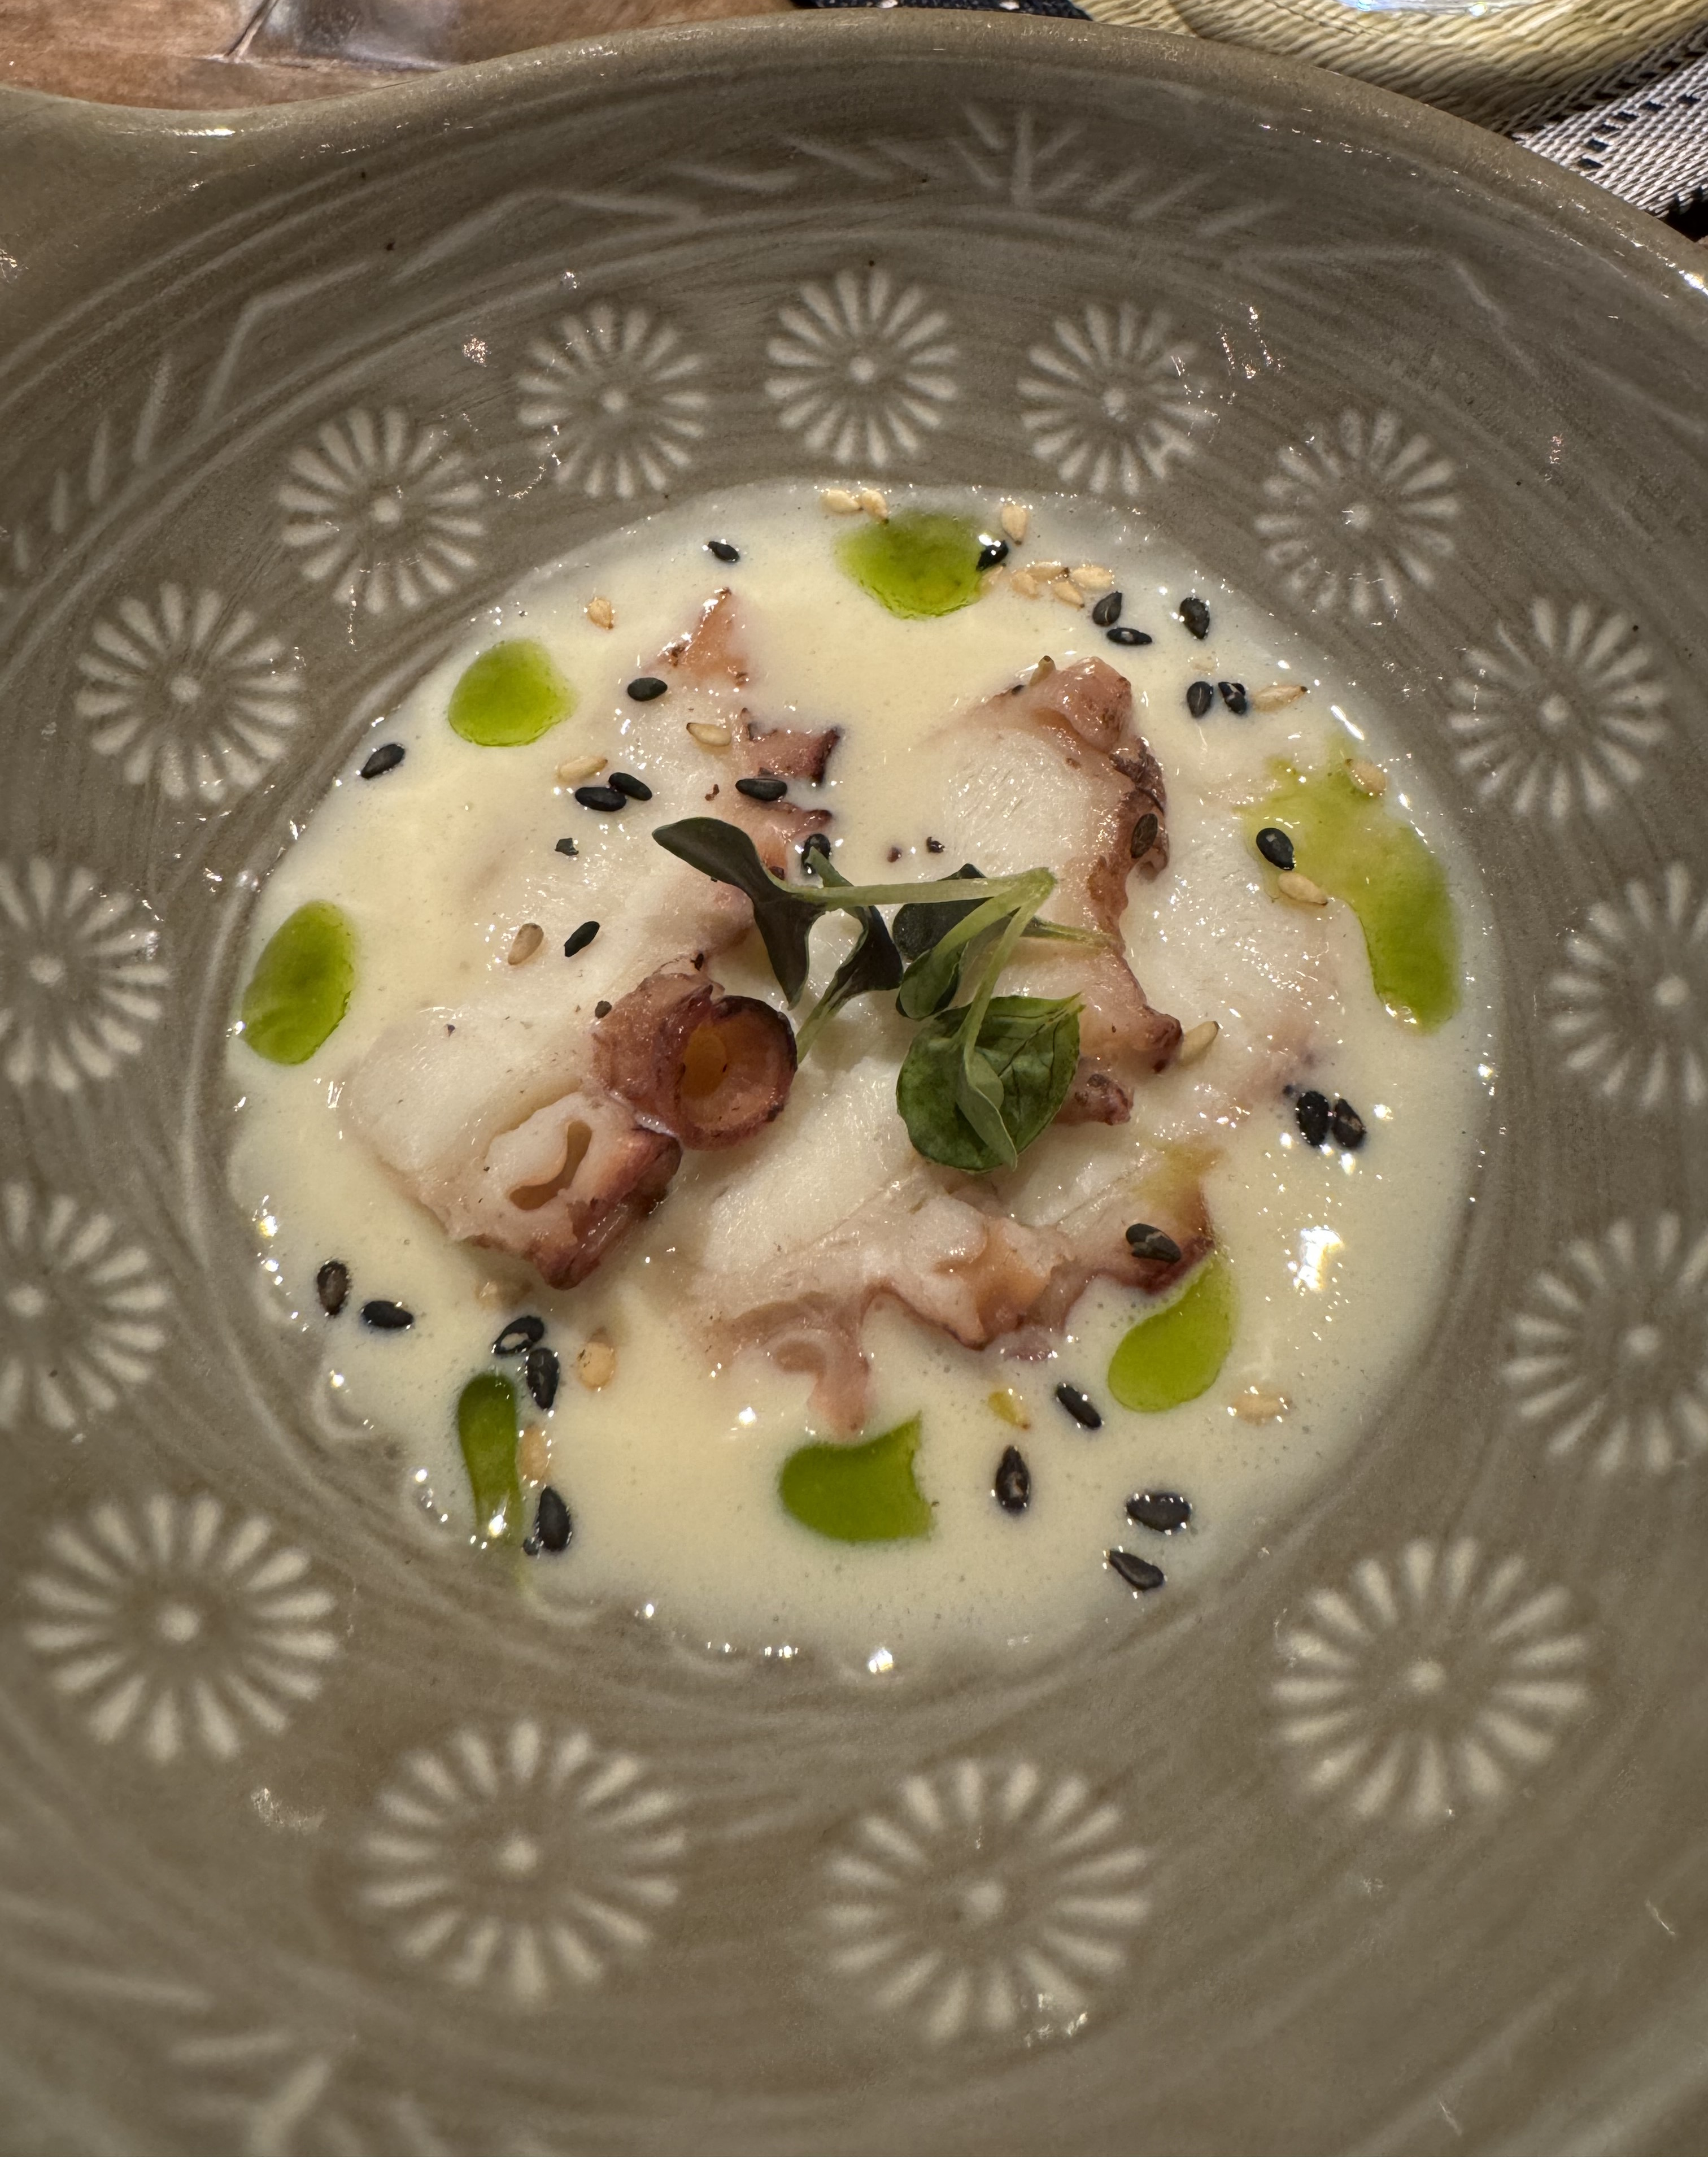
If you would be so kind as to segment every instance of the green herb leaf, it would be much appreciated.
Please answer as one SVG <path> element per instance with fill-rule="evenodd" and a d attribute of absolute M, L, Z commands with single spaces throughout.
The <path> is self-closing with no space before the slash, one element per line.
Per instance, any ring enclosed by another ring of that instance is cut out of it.
<path fill-rule="evenodd" d="M 970 1043 L 963 1037 L 972 1006 L 953 1010 L 928 1019 L 916 1035 L 898 1078 L 897 1102 L 915 1149 L 928 1159 L 975 1174 L 1008 1165 L 1050 1125 L 1071 1087 L 1079 1054 L 1078 1000 L 1012 996 L 991 999 Z"/>
<path fill-rule="evenodd" d="M 326 902 L 311 902 L 298 909 L 275 931 L 261 952 L 243 996 L 239 1012 L 245 1043 L 259 1055 L 278 1064 L 296 1065 L 306 1062 L 336 1030 L 346 1013 L 355 981 L 355 938 L 347 919 L 336 906 Z"/>
<path fill-rule="evenodd" d="M 666 850 L 707 876 L 744 892 L 753 903 L 756 923 L 778 982 L 790 1006 L 797 1001 L 809 976 L 810 934 L 824 903 L 820 894 L 790 888 L 770 875 L 746 831 L 719 818 L 695 817 L 655 828 L 652 837 Z"/>
<path fill-rule="evenodd" d="M 822 996 L 796 1033 L 797 1060 L 805 1056 L 829 1018 L 843 1005 L 858 996 L 894 989 L 903 978 L 903 964 L 887 928 L 875 906 L 857 909 L 856 918 L 861 924 L 860 934 Z M 826 857 L 815 852 L 803 851 L 803 862 L 833 888 L 852 889 Z"/>
<path fill-rule="evenodd" d="M 802 1525 L 826 1537 L 849 1543 L 924 1537 L 932 1532 L 933 1510 L 918 1490 L 912 1465 L 920 1441 L 921 1421 L 917 1415 L 895 1429 L 857 1445 L 813 1443 L 798 1449 L 785 1459 L 779 1476 L 779 1494 L 785 1508 Z"/>
<path fill-rule="evenodd" d="M 515 1392 L 508 1379 L 491 1371 L 475 1377 L 464 1387 L 456 1408 L 459 1439 L 471 1489 L 479 1534 L 491 1541 L 520 1540 L 523 1512 L 517 1464 L 518 1434 Z"/>
<path fill-rule="evenodd" d="M 980 903 L 976 898 L 941 901 L 918 901 L 903 905 L 895 916 L 892 930 L 901 956 L 909 962 L 918 960 Z M 934 881 L 950 884 L 964 880 L 983 881 L 980 872 L 970 862 L 949 876 Z"/>

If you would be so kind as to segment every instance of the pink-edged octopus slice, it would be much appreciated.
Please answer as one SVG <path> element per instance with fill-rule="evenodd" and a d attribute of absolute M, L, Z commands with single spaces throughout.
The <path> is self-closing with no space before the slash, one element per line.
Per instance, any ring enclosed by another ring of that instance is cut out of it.
<path fill-rule="evenodd" d="M 763 727 L 730 698 L 749 685 L 728 593 L 709 601 L 693 631 L 661 656 L 682 692 L 647 718 L 625 756 L 652 789 L 652 799 L 611 817 L 578 811 L 576 855 L 519 863 L 497 857 L 469 902 L 500 924 L 538 923 L 545 933 L 536 957 L 509 965 L 507 930 L 478 986 L 453 1005 L 427 1008 L 389 1027 L 365 1056 L 344 1091 L 349 1121 L 405 1189 L 433 1212 L 450 1235 L 527 1259 L 554 1287 L 580 1283 L 665 1194 L 685 1151 L 727 1149 L 764 1128 L 786 1103 L 795 1067 L 792 1031 L 782 1013 L 758 998 L 726 996 L 708 963 L 746 935 L 753 920 L 748 899 L 691 870 L 650 842 L 654 825 L 705 811 L 708 791 L 778 870 L 805 837 L 831 821 L 824 807 L 753 800 L 734 790 L 735 779 L 770 770 L 813 784 L 822 779 L 837 734 Z M 730 749 L 710 754 L 687 729 L 696 714 L 730 728 Z M 571 933 L 591 919 L 599 933 L 572 957 L 559 955 Z"/>

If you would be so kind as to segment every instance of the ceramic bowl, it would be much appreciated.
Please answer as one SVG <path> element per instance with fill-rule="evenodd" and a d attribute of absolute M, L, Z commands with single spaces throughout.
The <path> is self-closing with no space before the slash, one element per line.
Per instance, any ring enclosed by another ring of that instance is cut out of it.
<path fill-rule="evenodd" d="M 592 42 L 331 105 L 194 121 L 8 97 L 0 114 L 0 1961 L 8 2146 L 94 2153 L 707 2153 L 1673 2151 L 1708 2136 L 1699 2000 L 1708 1974 L 1703 1653 L 1708 1637 L 1708 851 L 1704 845 L 1708 278 L 1684 242 L 1463 125 L 1310 71 L 1093 27 L 920 15 L 733 26 Z M 313 1344 L 266 1317 L 250 1227 L 226 1194 L 224 1038 L 255 888 L 366 725 L 523 570 L 677 492 L 770 474 L 836 478 L 846 451 L 866 475 L 1127 496 L 1382 692 L 1487 879 L 1505 985 L 1484 1159 L 1444 1309 L 1342 1471 L 1203 1590 L 1153 1599 L 1023 1678 L 966 1663 L 875 1681 L 708 1652 L 618 1609 L 555 1621 L 409 1514 L 397 1450 L 311 1410 Z"/>

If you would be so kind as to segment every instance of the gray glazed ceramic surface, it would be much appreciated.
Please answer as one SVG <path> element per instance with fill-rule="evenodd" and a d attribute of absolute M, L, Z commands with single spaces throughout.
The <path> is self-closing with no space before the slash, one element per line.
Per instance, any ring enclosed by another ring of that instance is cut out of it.
<path fill-rule="evenodd" d="M 924 18 L 729 28 L 540 55 L 354 103 L 190 125 L 10 99 L 0 126 L 0 1964 L 8 2146 L 109 2153 L 1028 2152 L 1662 2151 L 1699 2146 L 1708 1974 L 1703 1647 L 1708 1634 L 1708 863 L 1703 846 L 1708 297 L 1686 248 L 1456 124 L 1306 72 L 1105 30 Z M 616 1611 L 552 1620 L 409 1521 L 383 1449 L 309 1413 L 311 1350 L 265 1318 L 248 1229 L 224 1195 L 220 1053 L 252 892 L 367 722 L 522 569 L 673 492 L 759 475 L 855 473 L 1129 495 L 1361 672 L 1383 668 L 1390 713 L 1453 802 L 1492 892 L 1507 994 L 1487 1165 L 1435 1335 L 1340 1476 L 1212 1591 L 1135 1606 L 1090 1645 L 1021 1680 L 961 1667 L 884 1685 L 707 1654 Z"/>

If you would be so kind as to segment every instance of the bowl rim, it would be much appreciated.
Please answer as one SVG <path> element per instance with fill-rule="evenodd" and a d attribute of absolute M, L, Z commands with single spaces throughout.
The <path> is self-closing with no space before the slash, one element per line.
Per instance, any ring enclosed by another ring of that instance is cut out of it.
<path fill-rule="evenodd" d="M 924 60 L 1011 59 L 1018 85 L 1038 61 L 1090 68 L 1281 106 L 1320 136 L 1417 159 L 1568 229 L 1678 301 L 1708 303 L 1708 250 L 1590 181 L 1505 136 L 1428 104 L 1314 64 L 1213 40 L 1087 20 L 903 6 L 718 18 L 611 31 L 454 66 L 321 99 L 212 110 L 109 106 L 0 85 L 0 172 L 8 172 L 14 213 L 9 251 L 33 237 L 64 237 L 64 167 L 44 147 L 71 160 L 121 151 L 167 195 L 190 173 L 312 154 L 331 158 L 404 128 L 430 126 L 501 105 L 520 90 L 599 94 L 676 78 L 737 80 L 787 63 L 843 73 L 872 50 Z"/>

